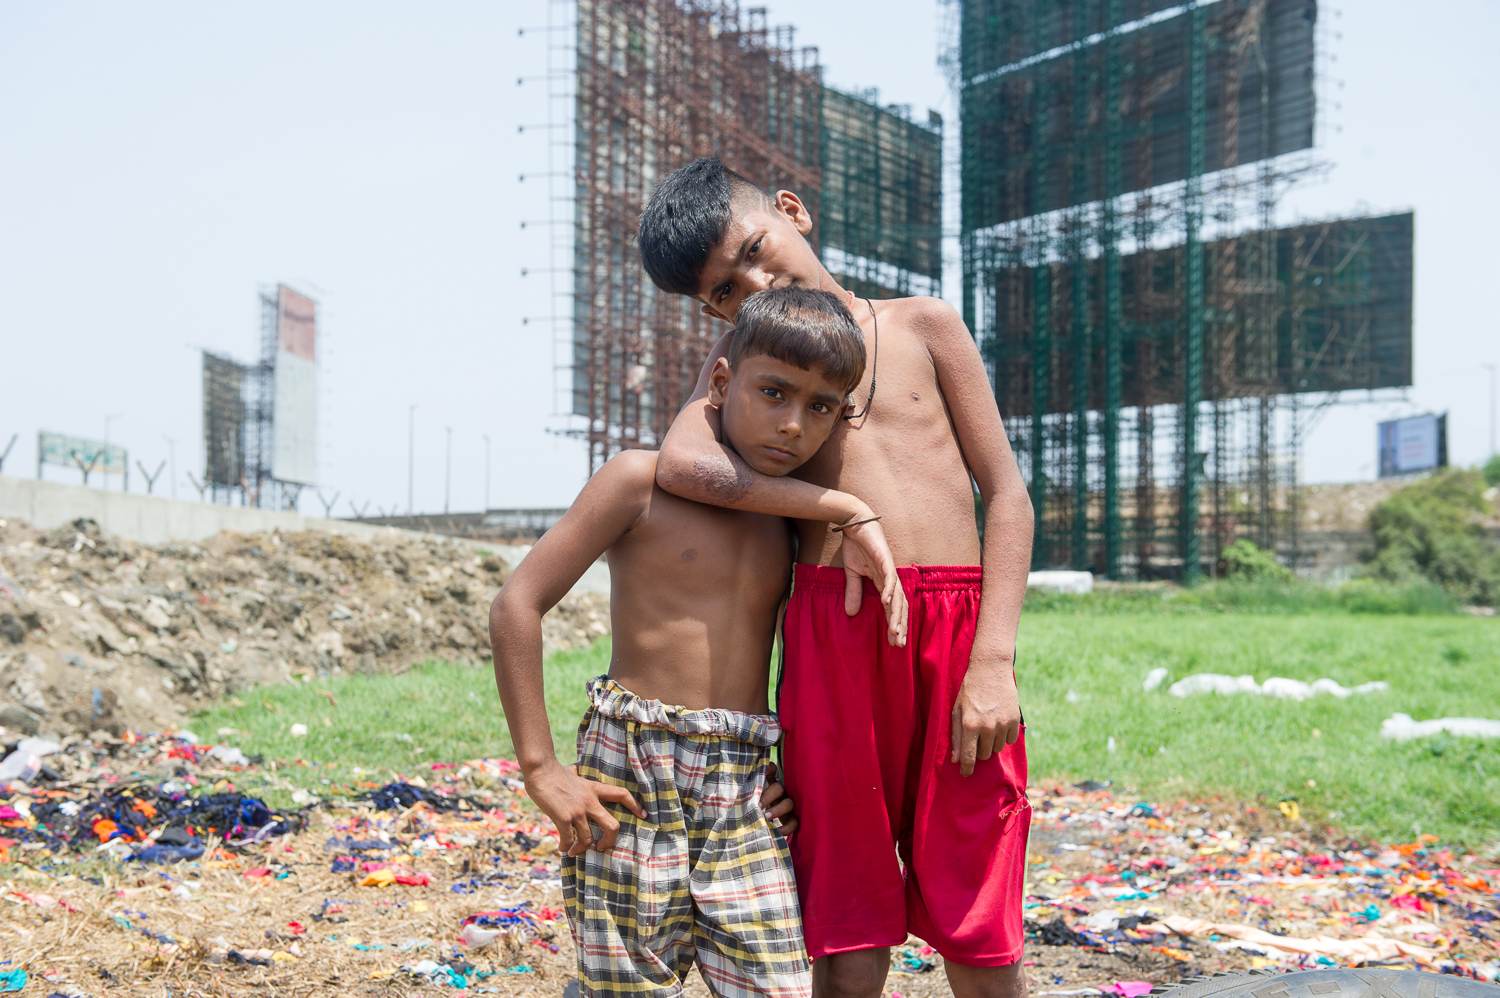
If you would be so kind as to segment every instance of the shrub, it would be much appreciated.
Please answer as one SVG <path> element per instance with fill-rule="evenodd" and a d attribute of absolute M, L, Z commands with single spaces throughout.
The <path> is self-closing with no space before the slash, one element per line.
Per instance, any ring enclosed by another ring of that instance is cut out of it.
<path fill-rule="evenodd" d="M 1458 601 L 1492 605 L 1500 601 L 1500 547 L 1487 539 L 1480 519 L 1491 511 L 1480 472 L 1467 470 L 1447 470 L 1409 485 L 1377 505 L 1368 518 L 1375 543 L 1374 551 L 1367 553 L 1363 574 L 1405 586 L 1424 579 L 1437 584 Z"/>
<path fill-rule="evenodd" d="M 1278 562 L 1272 552 L 1260 548 L 1248 539 L 1240 538 L 1222 550 L 1221 557 L 1225 565 L 1225 577 L 1237 580 L 1265 580 L 1289 582 L 1293 579 L 1292 571 Z"/>

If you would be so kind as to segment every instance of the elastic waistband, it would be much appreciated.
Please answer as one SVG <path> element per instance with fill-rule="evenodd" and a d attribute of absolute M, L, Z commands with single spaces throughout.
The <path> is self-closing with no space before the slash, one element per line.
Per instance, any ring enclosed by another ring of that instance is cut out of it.
<path fill-rule="evenodd" d="M 638 696 L 605 675 L 589 681 L 587 689 L 594 710 L 601 715 L 671 730 L 680 735 L 728 738 L 765 747 L 773 747 L 779 741 L 781 730 L 777 717 L 770 715 L 752 715 L 720 708 L 692 709 Z"/>
<path fill-rule="evenodd" d="M 940 591 L 978 591 L 982 583 L 982 566 L 943 566 L 911 565 L 898 567 L 897 571 L 904 590 L 909 593 Z M 834 567 L 796 564 L 794 575 L 794 592 L 817 592 L 843 594 L 845 589 L 845 570 L 841 567 Z M 868 592 L 875 592 L 873 583 L 867 579 L 863 581 Z"/>

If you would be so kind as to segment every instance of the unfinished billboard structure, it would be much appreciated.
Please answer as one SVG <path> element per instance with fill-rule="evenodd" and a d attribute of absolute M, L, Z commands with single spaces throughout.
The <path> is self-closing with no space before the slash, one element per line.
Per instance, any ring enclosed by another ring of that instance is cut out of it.
<path fill-rule="evenodd" d="M 1313 0 L 1225 0 L 1179 3 L 1156 0 L 957 0 L 956 82 L 961 106 L 963 310 L 985 354 L 1037 515 L 1034 566 L 1084 568 L 1115 578 L 1192 577 L 1216 570 L 1222 548 L 1244 536 L 1299 566 L 1297 458 L 1310 417 L 1346 391 L 1411 384 L 1412 216 L 1349 219 L 1276 228 L 1276 201 L 1311 161 L 1293 154 L 1312 145 L 1315 104 L 1312 72 L 1317 8 Z"/>
<path fill-rule="evenodd" d="M 798 192 L 816 219 L 813 241 L 837 278 L 866 296 L 936 293 L 940 285 L 940 121 L 914 122 L 905 108 L 881 108 L 868 96 L 854 96 L 824 88 L 815 49 L 794 46 L 792 28 L 767 26 L 765 12 L 722 0 L 577 0 L 572 188 L 572 203 L 572 316 L 568 325 L 573 413 L 587 422 L 579 432 L 589 443 L 590 473 L 620 449 L 655 445 L 691 390 L 703 360 L 725 326 L 700 314 L 698 303 L 658 292 L 642 270 L 636 244 L 638 217 L 657 180 L 700 155 L 714 155 L 767 190 L 786 188 Z"/>
<path fill-rule="evenodd" d="M 317 370 L 316 302 L 282 284 L 272 292 L 261 292 L 260 360 L 248 365 L 209 351 L 203 351 L 203 422 L 205 462 L 204 487 L 214 501 L 229 503 L 237 493 L 245 506 L 295 509 L 302 487 L 316 484 Z"/>

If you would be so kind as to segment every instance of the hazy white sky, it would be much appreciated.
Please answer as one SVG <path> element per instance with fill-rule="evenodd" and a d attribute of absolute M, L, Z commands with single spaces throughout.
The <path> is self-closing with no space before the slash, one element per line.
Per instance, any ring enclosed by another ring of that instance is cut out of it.
<path fill-rule="evenodd" d="M 546 216 L 539 189 L 516 178 L 545 164 L 542 134 L 516 131 L 544 115 L 539 90 L 515 80 L 541 68 L 542 41 L 516 32 L 547 17 L 537 3 L 0 4 L 0 310 L 0 445 L 20 433 L 4 473 L 34 475 L 37 429 L 100 437 L 111 414 L 110 436 L 153 469 L 176 437 L 179 498 L 194 495 L 185 474 L 202 472 L 200 347 L 251 357 L 258 338 L 258 289 L 282 280 L 320 298 L 324 342 L 320 464 L 325 493 L 384 508 L 406 507 L 408 406 L 416 404 L 416 508 L 443 509 L 445 427 L 453 427 L 452 508 L 477 509 L 485 499 L 483 434 L 493 441 L 492 506 L 565 505 L 587 473 L 581 446 L 559 435 L 550 337 L 520 318 L 547 311 L 547 286 L 519 271 L 543 258 L 543 235 L 519 222 Z M 1283 220 L 1364 211 L 1416 210 L 1416 384 L 1407 403 L 1345 406 L 1328 413 L 1307 445 L 1303 477 L 1314 482 L 1372 478 L 1375 421 L 1408 412 L 1449 410 L 1451 459 L 1472 464 L 1489 453 L 1489 363 L 1500 363 L 1500 337 L 1487 279 L 1500 212 L 1490 177 L 1500 159 L 1500 80 L 1486 72 L 1500 28 L 1500 0 L 1458 0 L 1415 7 L 1390 0 L 1323 6 L 1320 154 L 1336 164 L 1327 177 L 1286 200 Z M 829 81 L 845 88 L 879 86 L 882 100 L 937 108 L 957 121 L 936 61 L 941 10 L 931 0 L 769 3 L 772 22 L 795 22 L 801 43 L 819 45 Z"/>

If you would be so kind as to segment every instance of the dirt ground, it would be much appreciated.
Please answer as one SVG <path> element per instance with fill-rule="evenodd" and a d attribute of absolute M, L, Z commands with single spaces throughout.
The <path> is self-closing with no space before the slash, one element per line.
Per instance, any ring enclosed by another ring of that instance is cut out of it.
<path fill-rule="evenodd" d="M 32 820 L 0 819 L 20 841 L 9 840 L 0 918 L 0 971 L 23 968 L 31 978 L 25 993 L 77 995 L 417 995 L 457 987 L 476 994 L 560 995 L 575 971 L 572 944 L 563 918 L 557 847 L 545 820 L 526 799 L 508 760 L 473 760 L 405 778 L 429 800 L 380 811 L 371 800 L 327 804 L 308 811 L 301 831 L 252 842 L 254 829 L 208 842 L 195 861 L 157 865 L 116 859 L 148 848 L 153 821 L 141 819 L 136 842 L 97 843 L 86 827 L 67 845 L 35 817 L 48 799 L 100 800 L 121 768 L 119 752 L 67 770 L 71 777 L 11 798 L 11 815 L 29 800 Z M 1217 936 L 1177 936 L 1135 927 L 1172 914 L 1258 925 L 1280 936 L 1405 939 L 1428 957 L 1396 961 L 1482 976 L 1500 968 L 1494 935 L 1495 860 L 1450 855 L 1433 844 L 1413 843 L 1391 849 L 1347 841 L 1279 813 L 1214 801 L 1149 804 L 1065 785 L 1035 788 L 1027 888 L 1025 968 L 1033 995 L 1061 994 L 1133 980 L 1161 984 L 1214 972 L 1306 964 L 1308 957 L 1227 947 Z M 168 739 L 126 757 L 145 797 L 161 777 L 188 772 L 202 783 L 244 778 L 247 767 L 220 767 L 208 757 L 196 769 Z M 898 951 L 886 994 L 912 997 L 948 994 L 940 957 L 913 938 Z M 462 939 L 466 922 L 486 912 L 499 936 Z M 708 994 L 695 974 L 688 992 Z M 407 881 L 371 887 L 381 876 Z"/>

